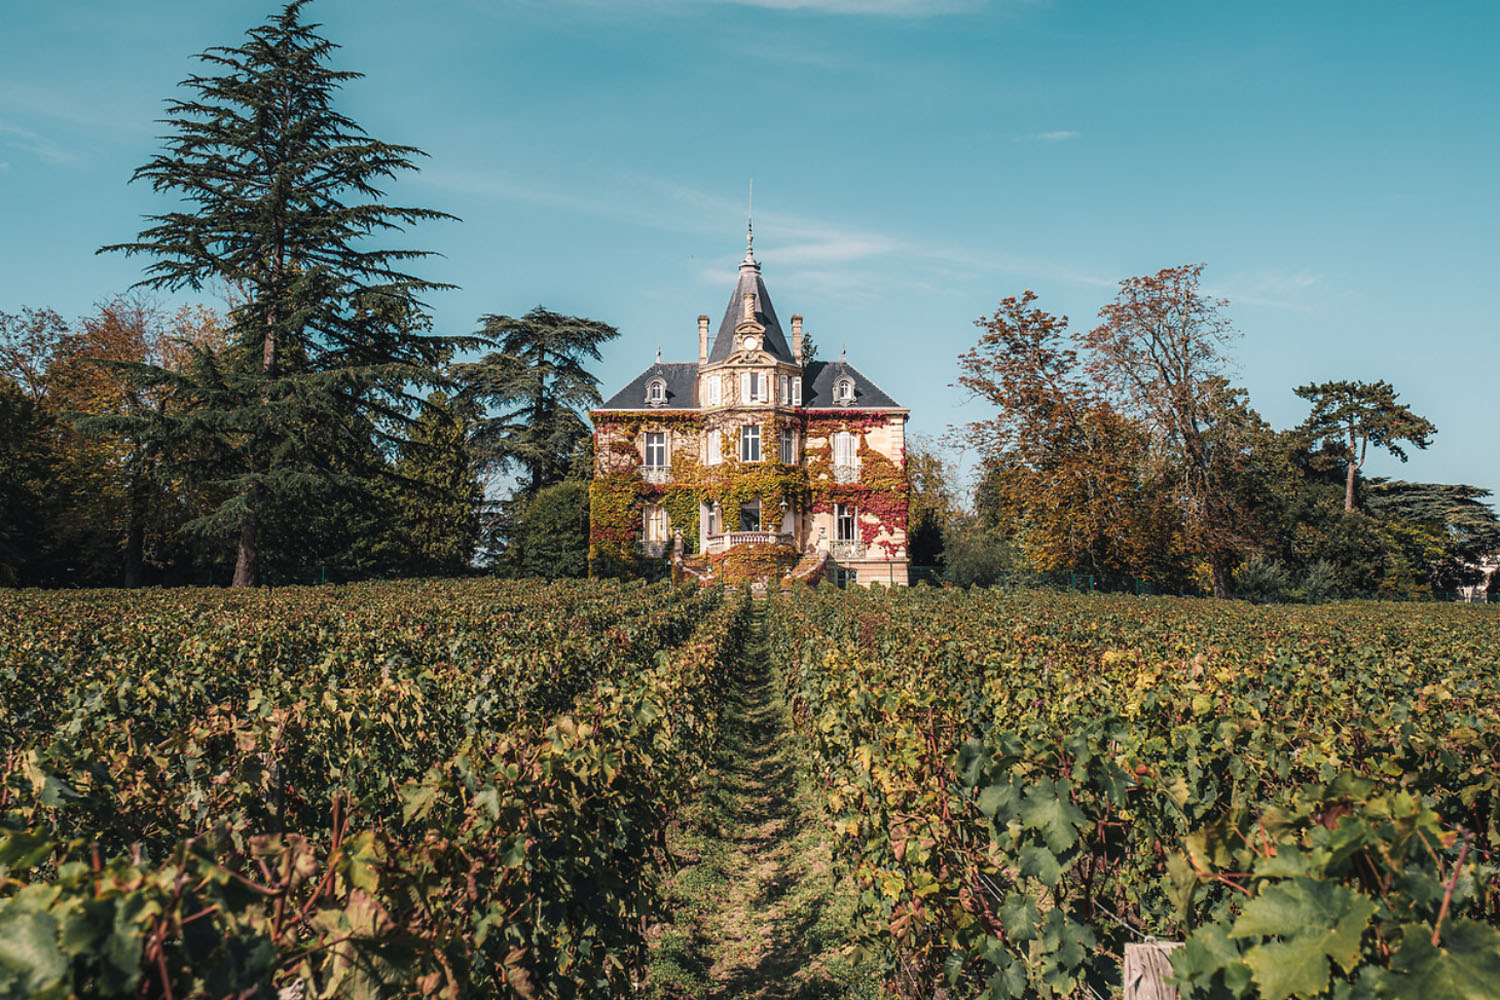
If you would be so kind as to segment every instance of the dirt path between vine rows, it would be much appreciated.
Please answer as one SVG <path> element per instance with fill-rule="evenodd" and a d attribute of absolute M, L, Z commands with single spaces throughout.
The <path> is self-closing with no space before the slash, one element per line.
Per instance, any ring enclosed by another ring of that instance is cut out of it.
<path fill-rule="evenodd" d="M 669 1000 L 816 1000 L 872 1000 L 880 995 L 868 976 L 859 974 L 847 954 L 846 937 L 853 913 L 854 888 L 837 874 L 832 855 L 831 833 L 799 761 L 787 708 L 766 662 L 763 607 L 758 601 L 753 633 L 728 696 L 721 744 L 707 791 L 669 835 L 669 847 L 679 868 L 665 892 L 674 911 L 670 922 L 654 929 L 646 995 Z"/>

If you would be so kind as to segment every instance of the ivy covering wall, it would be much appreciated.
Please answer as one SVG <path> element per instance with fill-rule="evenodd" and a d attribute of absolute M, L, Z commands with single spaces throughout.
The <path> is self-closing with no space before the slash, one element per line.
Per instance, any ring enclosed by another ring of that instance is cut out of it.
<path fill-rule="evenodd" d="M 646 505 L 659 505 L 666 510 L 673 531 L 682 533 L 686 550 L 698 550 L 700 505 L 716 503 L 726 519 L 743 505 L 759 499 L 771 510 L 784 503 L 795 511 L 827 513 L 839 502 L 856 507 L 861 541 L 894 556 L 906 534 L 908 486 L 903 454 L 894 460 L 868 444 L 869 431 L 889 425 L 890 416 L 863 411 L 811 410 L 792 416 L 768 412 L 760 418 L 762 462 L 742 462 L 739 458 L 739 429 L 748 423 L 743 412 L 705 413 L 663 412 L 595 412 L 596 474 L 591 488 L 590 559 L 597 573 L 638 572 L 641 559 L 637 542 Z M 857 436 L 860 467 L 857 482 L 835 483 L 831 450 L 832 434 L 845 430 Z M 646 432 L 667 433 L 671 481 L 651 484 L 640 474 Z M 797 431 L 804 451 L 802 464 L 780 463 L 779 436 L 783 428 Z M 709 465 L 699 461 L 701 436 L 714 429 L 721 430 L 721 462 Z M 766 564 L 779 572 L 788 557 L 784 552 L 771 560 L 760 552 L 731 562 L 749 568 Z"/>

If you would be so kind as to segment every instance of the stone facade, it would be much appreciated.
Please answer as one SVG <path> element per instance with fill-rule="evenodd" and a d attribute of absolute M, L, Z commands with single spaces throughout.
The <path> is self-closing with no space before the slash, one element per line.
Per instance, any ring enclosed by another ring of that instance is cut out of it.
<path fill-rule="evenodd" d="M 823 575 L 837 583 L 907 584 L 905 429 L 908 412 L 844 359 L 832 363 L 803 358 L 802 316 L 792 316 L 790 344 L 781 327 L 749 247 L 722 323 L 711 343 L 710 317 L 699 316 L 697 363 L 655 363 L 591 414 L 595 428 L 595 477 L 591 494 L 591 557 L 595 561 L 672 558 L 686 571 L 709 579 L 735 579 L 732 568 L 740 565 L 739 577 Z"/>

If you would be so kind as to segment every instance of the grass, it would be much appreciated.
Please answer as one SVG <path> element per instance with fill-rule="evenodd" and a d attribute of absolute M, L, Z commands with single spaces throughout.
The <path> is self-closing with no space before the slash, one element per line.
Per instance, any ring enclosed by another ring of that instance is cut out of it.
<path fill-rule="evenodd" d="M 848 931 L 854 917 L 854 889 L 834 865 L 829 826 L 799 761 L 787 708 L 765 663 L 762 623 L 758 611 L 754 632 L 728 694 L 723 736 L 704 794 L 671 831 L 667 845 L 679 869 L 664 890 L 673 916 L 652 931 L 652 955 L 644 995 L 662 1000 L 875 1000 L 882 996 L 877 977 L 856 967 L 848 955 Z"/>

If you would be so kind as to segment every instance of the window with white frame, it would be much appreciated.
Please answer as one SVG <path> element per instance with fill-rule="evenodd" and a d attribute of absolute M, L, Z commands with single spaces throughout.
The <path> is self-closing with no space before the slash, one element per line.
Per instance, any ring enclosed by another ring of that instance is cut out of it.
<path fill-rule="evenodd" d="M 644 522 L 643 529 L 644 539 L 649 542 L 663 542 L 667 540 L 669 527 L 667 514 L 664 508 L 658 505 L 647 505 L 643 512 Z"/>
<path fill-rule="evenodd" d="M 740 460 L 744 462 L 761 462 L 761 428 L 757 425 L 749 425 L 740 428 Z"/>
<path fill-rule="evenodd" d="M 847 431 L 836 431 L 832 437 L 833 462 L 835 466 L 848 467 L 856 467 L 858 463 L 857 445 L 855 435 Z"/>
<path fill-rule="evenodd" d="M 706 376 L 705 383 L 707 400 L 705 405 L 712 406 L 722 405 L 722 377 L 717 374 Z"/>
<path fill-rule="evenodd" d="M 747 403 L 759 403 L 766 402 L 769 390 L 768 378 L 765 374 L 757 372 L 741 372 L 741 401 Z"/>
<path fill-rule="evenodd" d="M 846 376 L 838 379 L 835 385 L 834 396 L 835 402 L 845 404 L 853 402 L 855 397 L 854 381 Z"/>
<path fill-rule="evenodd" d="M 798 406 L 802 405 L 802 378 L 799 376 L 791 378 L 791 405 Z"/>
<path fill-rule="evenodd" d="M 852 505 L 839 503 L 834 505 L 835 529 L 835 540 L 841 542 L 851 542 L 856 540 L 856 511 Z"/>
<path fill-rule="evenodd" d="M 656 405 L 663 404 L 666 400 L 666 384 L 664 380 L 660 378 L 653 378 L 648 382 L 647 387 L 646 400 L 649 404 Z"/>
<path fill-rule="evenodd" d="M 667 445 L 665 432 L 646 432 L 645 437 L 645 467 L 658 469 L 667 467 Z"/>
<path fill-rule="evenodd" d="M 795 432 L 789 429 L 782 429 L 780 436 L 780 460 L 782 464 L 789 465 L 794 464 L 796 460 L 795 445 Z"/>
<path fill-rule="evenodd" d="M 723 455 L 722 432 L 716 428 L 707 432 L 705 443 L 705 465 L 716 465 L 722 463 Z"/>
<path fill-rule="evenodd" d="M 785 374 L 780 374 L 778 382 L 778 390 L 777 403 L 780 405 L 786 405 L 790 400 L 790 377 Z"/>

